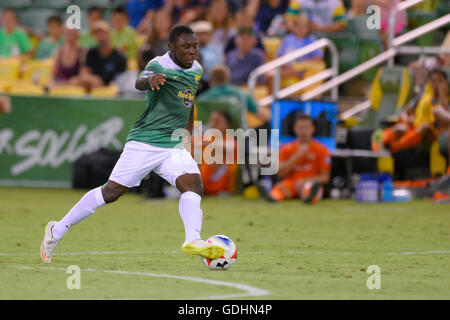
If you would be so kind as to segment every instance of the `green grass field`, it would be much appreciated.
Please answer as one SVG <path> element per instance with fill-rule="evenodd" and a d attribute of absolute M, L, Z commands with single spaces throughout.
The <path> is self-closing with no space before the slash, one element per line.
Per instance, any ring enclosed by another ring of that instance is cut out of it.
<path fill-rule="evenodd" d="M 202 263 L 199 257 L 185 256 L 179 248 L 184 240 L 184 229 L 178 213 L 178 200 L 146 201 L 139 195 L 126 195 L 117 202 L 99 209 L 93 216 L 72 228 L 57 248 L 51 264 L 46 266 L 40 261 L 39 248 L 45 225 L 50 220 L 59 220 L 83 195 L 84 191 L 17 188 L 0 188 L 0 295 L 0 299 L 195 299 L 218 298 L 259 299 L 450 299 L 450 206 L 433 204 L 429 201 L 417 201 L 406 204 L 361 204 L 350 201 L 323 201 L 313 206 L 294 201 L 277 204 L 239 198 L 205 198 L 202 203 L 204 215 L 202 235 L 206 238 L 214 234 L 226 234 L 234 240 L 238 248 L 238 261 L 229 271 L 210 271 Z M 371 264 L 381 268 L 381 290 L 369 290 L 365 284 L 369 275 L 364 271 Z M 71 265 L 78 265 L 81 269 L 81 290 L 69 290 L 66 286 L 68 275 L 65 270 Z"/>

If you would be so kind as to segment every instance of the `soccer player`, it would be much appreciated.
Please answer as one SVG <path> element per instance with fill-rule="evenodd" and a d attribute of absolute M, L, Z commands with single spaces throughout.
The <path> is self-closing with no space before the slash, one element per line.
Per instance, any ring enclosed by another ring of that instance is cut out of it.
<path fill-rule="evenodd" d="M 141 180 L 152 170 L 178 188 L 181 193 L 179 204 L 179 212 L 185 228 L 185 241 L 182 246 L 183 252 L 202 256 L 212 260 L 224 255 L 224 248 L 201 240 L 200 234 L 202 223 L 202 211 L 200 206 L 203 188 L 198 166 L 188 151 L 184 149 L 181 135 L 174 139 L 172 133 L 176 130 L 185 128 L 192 132 L 194 97 L 203 72 L 201 66 L 195 59 L 197 52 L 197 42 L 195 34 L 189 27 L 181 25 L 173 28 L 170 33 L 168 46 L 169 50 L 166 54 L 152 59 L 136 80 L 135 87 L 146 92 L 147 105 L 144 112 L 132 127 L 127 138 L 124 149 L 107 183 L 86 193 L 76 205 L 59 221 L 51 221 L 47 224 L 40 251 L 42 259 L 45 263 L 50 263 L 55 249 L 61 239 L 71 226 L 78 223 L 94 213 L 97 208 L 111 202 L 115 201 L 132 187 L 140 185 Z"/>

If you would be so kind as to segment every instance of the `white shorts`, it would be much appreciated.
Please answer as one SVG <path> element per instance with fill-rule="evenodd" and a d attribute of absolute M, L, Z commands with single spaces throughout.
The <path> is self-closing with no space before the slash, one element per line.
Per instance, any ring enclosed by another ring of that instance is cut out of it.
<path fill-rule="evenodd" d="M 175 186 L 176 179 L 180 176 L 187 173 L 196 174 L 200 174 L 198 166 L 188 151 L 184 149 L 172 148 L 163 148 L 135 141 L 130 141 L 125 144 L 124 149 L 111 174 L 109 180 L 116 182 L 127 187 L 139 186 L 142 179 L 146 177 L 152 170 L 166 180 L 172 185 Z"/>

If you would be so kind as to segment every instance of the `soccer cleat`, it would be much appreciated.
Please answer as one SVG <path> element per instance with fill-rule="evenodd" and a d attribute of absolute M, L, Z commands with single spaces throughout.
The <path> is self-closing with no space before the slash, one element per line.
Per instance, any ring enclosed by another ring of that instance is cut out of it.
<path fill-rule="evenodd" d="M 50 221 L 47 225 L 45 229 L 45 233 L 44 238 L 42 241 L 40 248 L 41 257 L 44 263 L 50 263 L 51 261 L 53 252 L 60 240 L 60 239 L 54 237 L 51 231 L 52 227 L 58 222 L 56 221 Z"/>
<path fill-rule="evenodd" d="M 218 258 L 224 255 L 226 249 L 221 246 L 213 244 L 203 240 L 195 240 L 191 241 L 184 242 L 181 248 L 185 254 L 193 255 L 197 255 L 213 260 Z"/>
<path fill-rule="evenodd" d="M 277 202 L 277 200 L 273 198 L 269 191 L 263 186 L 259 184 L 258 183 L 257 188 L 262 198 L 266 199 L 269 202 Z"/>

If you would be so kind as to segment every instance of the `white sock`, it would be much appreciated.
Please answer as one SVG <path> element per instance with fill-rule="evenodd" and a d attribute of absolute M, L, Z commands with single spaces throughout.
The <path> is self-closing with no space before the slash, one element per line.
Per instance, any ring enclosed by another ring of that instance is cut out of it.
<path fill-rule="evenodd" d="M 181 194 L 179 205 L 179 211 L 185 227 L 185 241 L 190 241 L 194 240 L 201 239 L 200 234 L 202 223 L 202 211 L 200 207 L 201 200 L 201 196 L 194 192 L 188 191 Z"/>
<path fill-rule="evenodd" d="M 74 207 L 58 222 L 53 226 L 52 230 L 52 234 L 60 240 L 71 226 L 78 223 L 89 216 L 93 214 L 98 207 L 103 206 L 105 202 L 102 195 L 101 186 L 86 193 Z"/>

